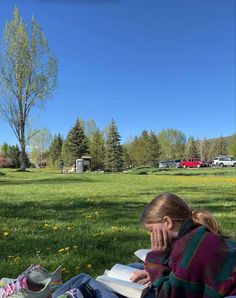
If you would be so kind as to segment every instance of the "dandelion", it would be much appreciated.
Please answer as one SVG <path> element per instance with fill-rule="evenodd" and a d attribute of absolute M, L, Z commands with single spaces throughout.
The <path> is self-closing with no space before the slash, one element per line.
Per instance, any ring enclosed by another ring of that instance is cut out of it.
<path fill-rule="evenodd" d="M 53 229 L 55 231 L 59 228 L 56 226 L 54 226 Z"/>
<path fill-rule="evenodd" d="M 79 247 L 76 245 L 74 245 L 73 248 L 76 249 Z"/>
<path fill-rule="evenodd" d="M 50 224 L 46 223 L 45 222 L 44 227 L 48 227 L 49 225 Z"/>
<path fill-rule="evenodd" d="M 88 269 L 89 269 L 93 266 L 91 264 L 87 264 L 86 267 Z"/>
<path fill-rule="evenodd" d="M 58 253 L 61 253 L 65 251 L 65 250 L 66 249 L 62 248 L 58 250 Z"/>
<path fill-rule="evenodd" d="M 68 269 L 64 267 L 60 270 L 63 272 L 66 272 L 67 270 Z"/>
<path fill-rule="evenodd" d="M 3 231 L 3 234 L 6 238 L 9 234 L 9 233 L 5 231 L 4 233 Z"/>
<path fill-rule="evenodd" d="M 69 247 L 67 247 L 63 250 L 67 251 L 71 248 Z"/>
<path fill-rule="evenodd" d="M 14 261 L 16 262 L 20 262 L 21 258 L 19 256 L 15 256 L 17 257 L 14 257 Z"/>

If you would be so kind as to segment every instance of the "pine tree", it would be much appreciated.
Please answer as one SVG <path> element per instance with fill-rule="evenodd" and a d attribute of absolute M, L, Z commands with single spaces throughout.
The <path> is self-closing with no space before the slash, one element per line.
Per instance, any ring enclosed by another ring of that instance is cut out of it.
<path fill-rule="evenodd" d="M 227 155 L 227 145 L 224 137 L 221 136 L 219 139 L 217 139 L 214 146 L 216 155 Z"/>
<path fill-rule="evenodd" d="M 8 156 L 11 160 L 13 164 L 14 169 L 15 168 L 19 168 L 20 166 L 20 150 L 18 145 L 11 145 L 13 146 L 9 146 L 9 151 Z"/>
<path fill-rule="evenodd" d="M 90 141 L 89 150 L 91 158 L 91 169 L 94 170 L 103 170 L 104 168 L 105 149 L 105 146 L 103 136 L 99 129 L 96 129 L 96 131 L 90 134 Z"/>
<path fill-rule="evenodd" d="M 150 166 L 157 166 L 159 159 L 160 161 L 161 149 L 160 144 L 158 139 L 156 135 L 152 130 L 149 135 L 149 162 Z"/>
<path fill-rule="evenodd" d="M 54 167 L 58 167 L 60 163 L 60 161 L 62 157 L 62 148 L 63 140 L 60 134 L 56 135 L 55 135 L 53 140 L 49 148 L 49 152 L 50 164 Z"/>
<path fill-rule="evenodd" d="M 194 138 L 193 136 L 190 136 L 187 143 L 186 142 L 185 153 L 185 159 L 189 159 L 198 158 L 200 157 L 199 151 L 197 147 L 197 143 Z"/>
<path fill-rule="evenodd" d="M 76 159 L 80 158 L 84 155 L 88 154 L 89 150 L 88 149 L 88 140 L 85 134 L 82 120 L 78 119 L 77 120 L 74 126 L 68 133 L 66 141 L 64 145 L 66 147 L 65 150 L 69 155 L 69 162 L 74 163 Z"/>
<path fill-rule="evenodd" d="M 109 126 L 107 138 L 106 142 L 105 161 L 105 166 L 106 170 L 114 172 L 121 171 L 123 167 L 123 151 L 122 147 L 120 143 L 120 135 L 117 128 L 115 121 L 113 119 L 110 126 Z"/>

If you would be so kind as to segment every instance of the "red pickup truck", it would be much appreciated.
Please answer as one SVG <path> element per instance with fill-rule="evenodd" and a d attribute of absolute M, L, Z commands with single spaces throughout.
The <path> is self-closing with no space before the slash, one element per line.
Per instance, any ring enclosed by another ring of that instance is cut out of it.
<path fill-rule="evenodd" d="M 205 166 L 204 162 L 199 159 L 189 159 L 191 160 L 183 161 L 185 160 L 181 161 L 180 165 L 184 168 L 189 168 L 187 167 L 192 168 L 196 167 L 199 168 Z"/>

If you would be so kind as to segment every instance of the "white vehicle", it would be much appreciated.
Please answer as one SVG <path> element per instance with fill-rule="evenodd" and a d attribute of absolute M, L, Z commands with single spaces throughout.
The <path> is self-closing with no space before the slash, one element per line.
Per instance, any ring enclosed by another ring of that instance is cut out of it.
<path fill-rule="evenodd" d="M 228 166 L 232 167 L 236 167 L 236 158 L 225 156 L 218 156 L 220 157 L 215 157 L 213 162 L 212 167 L 224 167 Z"/>

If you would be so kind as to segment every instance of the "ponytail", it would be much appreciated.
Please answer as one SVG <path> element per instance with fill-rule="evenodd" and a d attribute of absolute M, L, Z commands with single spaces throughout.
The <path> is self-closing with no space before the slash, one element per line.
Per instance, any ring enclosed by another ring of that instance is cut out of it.
<path fill-rule="evenodd" d="M 202 225 L 206 227 L 209 231 L 217 234 L 222 235 L 218 224 L 214 217 L 208 212 L 204 210 L 193 210 L 192 213 L 192 219 L 194 223 L 198 225 Z"/>

